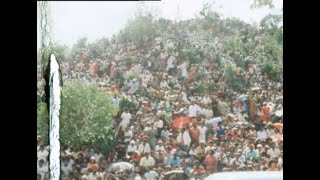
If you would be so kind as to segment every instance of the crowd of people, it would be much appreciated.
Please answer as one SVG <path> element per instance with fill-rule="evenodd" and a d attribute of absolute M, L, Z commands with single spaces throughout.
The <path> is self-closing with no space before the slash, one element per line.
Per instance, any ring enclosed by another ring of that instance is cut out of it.
<path fill-rule="evenodd" d="M 112 125 L 115 129 L 116 145 L 112 151 L 105 153 L 93 146 L 62 145 L 61 154 L 61 169 L 62 179 L 104 179 L 144 179 L 148 180 L 163 179 L 203 179 L 209 175 L 215 173 L 229 171 L 282 171 L 283 163 L 282 154 L 283 142 L 282 113 L 275 113 L 283 110 L 281 98 L 283 86 L 281 77 L 275 79 L 261 73 L 261 64 L 257 61 L 251 61 L 245 68 L 237 67 L 235 76 L 242 82 L 243 86 L 242 90 L 232 88 L 227 82 L 226 69 L 217 63 L 209 60 L 208 56 L 217 56 L 227 59 L 232 56 L 221 38 L 214 38 L 214 48 L 207 51 L 208 42 L 202 39 L 210 30 L 195 34 L 190 28 L 194 26 L 194 22 L 188 21 L 178 25 L 171 24 L 163 35 L 148 38 L 143 45 L 139 46 L 133 42 L 111 42 L 110 47 L 104 50 L 105 58 L 101 59 L 91 59 L 87 56 L 89 52 L 85 50 L 77 58 L 60 63 L 64 83 L 73 79 L 80 79 L 87 83 L 99 84 L 102 90 L 113 95 L 112 103 L 118 107 L 122 99 L 126 99 L 132 104 L 114 116 Z M 48 147 L 44 146 L 39 137 L 38 156 L 38 179 L 44 180 L 48 170 Z M 202 63 L 192 63 L 187 59 L 182 59 L 178 51 L 182 48 L 187 48 L 199 50 L 205 54 Z M 131 171 L 120 167 L 115 170 L 109 167 L 115 162 L 128 162 L 133 165 Z M 209 85 L 213 84 L 214 88 L 199 91 L 199 84 Z M 169 176 L 165 174 L 174 170 L 178 170 Z M 235 56 L 243 56 L 240 50 Z M 42 82 L 38 82 L 40 91 Z"/>

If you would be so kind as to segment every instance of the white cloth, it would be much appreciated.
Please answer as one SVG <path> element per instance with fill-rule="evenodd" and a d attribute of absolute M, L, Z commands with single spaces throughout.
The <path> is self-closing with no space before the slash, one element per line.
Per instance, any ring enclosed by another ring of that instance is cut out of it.
<path fill-rule="evenodd" d="M 127 151 L 128 152 L 135 152 L 137 149 L 137 145 L 133 145 L 132 147 L 131 143 L 129 146 L 128 144 Z"/>
<path fill-rule="evenodd" d="M 140 154 L 148 152 L 149 154 L 151 150 L 150 147 L 150 146 L 147 142 L 146 145 L 143 145 L 143 142 L 139 145 L 138 150 Z"/>
<path fill-rule="evenodd" d="M 155 127 L 158 128 L 163 128 L 163 120 L 160 119 L 155 123 Z"/>
<path fill-rule="evenodd" d="M 125 139 L 124 142 L 128 142 L 132 139 L 133 135 L 132 131 L 130 130 L 126 131 L 125 130 L 124 135 Z"/>
<path fill-rule="evenodd" d="M 159 175 L 154 171 L 152 170 L 150 171 L 145 173 L 144 176 L 146 180 L 154 180 L 154 176 L 155 177 Z"/>
<path fill-rule="evenodd" d="M 161 152 L 165 151 L 165 149 L 163 145 L 159 146 L 161 145 L 156 145 L 155 150 L 157 153 L 160 149 Z"/>
<path fill-rule="evenodd" d="M 141 166 L 145 167 L 150 166 L 154 166 L 155 165 L 155 161 L 154 161 L 153 157 L 149 156 L 147 160 L 147 157 L 145 157 L 141 158 L 140 165 Z"/>
<path fill-rule="evenodd" d="M 267 153 L 270 157 L 272 159 L 278 157 L 280 154 L 281 153 L 279 148 L 275 148 L 275 149 L 270 148 L 267 152 Z"/>
<path fill-rule="evenodd" d="M 160 82 L 160 88 L 163 89 L 171 89 L 171 87 L 167 84 L 168 83 L 164 80 Z"/>
<path fill-rule="evenodd" d="M 178 137 L 177 138 L 177 142 L 179 143 L 183 142 L 182 141 L 183 138 L 184 145 L 189 146 L 191 142 L 191 139 L 189 133 L 190 132 L 184 131 L 183 135 L 182 133 L 179 133 Z"/>
<path fill-rule="evenodd" d="M 204 97 L 202 100 L 203 104 L 207 105 L 207 104 L 211 103 L 211 99 L 208 97 Z"/>
<path fill-rule="evenodd" d="M 199 136 L 199 142 L 203 142 L 201 141 L 206 142 L 206 135 L 207 127 L 205 126 L 201 127 L 200 125 L 198 128 L 200 133 Z"/>
<path fill-rule="evenodd" d="M 267 138 L 267 134 L 265 130 L 261 131 L 258 131 L 257 134 L 257 139 L 262 140 L 266 140 Z"/>
<path fill-rule="evenodd" d="M 190 105 L 188 111 L 190 117 L 196 117 L 198 112 L 202 111 L 201 110 L 199 106 L 195 104 L 194 105 Z"/>
<path fill-rule="evenodd" d="M 174 64 L 173 63 L 175 60 L 176 59 L 172 56 L 170 56 L 167 63 L 167 69 L 166 67 L 167 72 L 169 69 L 174 68 Z"/>
<path fill-rule="evenodd" d="M 38 150 L 40 151 L 37 152 L 37 155 L 38 159 L 42 159 L 46 162 L 47 162 L 47 158 L 49 153 L 48 152 L 45 148 L 43 151 Z"/>
<path fill-rule="evenodd" d="M 41 168 L 38 163 L 37 168 L 37 174 L 40 174 L 41 176 L 41 180 L 44 180 L 44 177 L 47 172 L 48 174 L 48 163 L 45 163 Z"/>

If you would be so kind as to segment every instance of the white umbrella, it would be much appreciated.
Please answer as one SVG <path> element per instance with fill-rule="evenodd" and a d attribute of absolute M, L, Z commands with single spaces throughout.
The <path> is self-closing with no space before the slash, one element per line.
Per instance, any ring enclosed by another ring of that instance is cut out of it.
<path fill-rule="evenodd" d="M 217 124 L 217 123 L 222 121 L 222 118 L 221 117 L 217 117 L 212 119 L 211 119 L 207 121 L 207 124 Z"/>
<path fill-rule="evenodd" d="M 111 171 L 114 172 L 118 171 L 119 170 L 129 170 L 133 168 L 133 164 L 126 162 L 119 162 L 115 163 L 112 163 L 114 164 L 110 165 L 109 169 L 110 173 Z"/>

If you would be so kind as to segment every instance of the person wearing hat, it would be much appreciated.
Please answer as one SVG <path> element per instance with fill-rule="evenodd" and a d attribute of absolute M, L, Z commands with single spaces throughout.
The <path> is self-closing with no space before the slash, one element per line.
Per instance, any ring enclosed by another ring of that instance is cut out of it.
<path fill-rule="evenodd" d="M 133 153 L 134 152 L 137 150 L 137 145 L 136 145 L 134 140 L 131 140 L 130 143 L 127 148 L 127 153 L 130 157 Z"/>
<path fill-rule="evenodd" d="M 90 159 L 89 164 L 88 162 L 87 168 L 89 169 L 94 166 L 97 166 L 97 170 L 98 168 L 99 167 L 97 162 L 96 161 L 95 157 L 93 155 Z"/>
<path fill-rule="evenodd" d="M 162 140 L 158 140 L 158 144 L 156 145 L 155 150 L 155 151 L 159 152 L 157 151 L 164 152 L 165 150 L 165 146 L 164 148 Z"/>

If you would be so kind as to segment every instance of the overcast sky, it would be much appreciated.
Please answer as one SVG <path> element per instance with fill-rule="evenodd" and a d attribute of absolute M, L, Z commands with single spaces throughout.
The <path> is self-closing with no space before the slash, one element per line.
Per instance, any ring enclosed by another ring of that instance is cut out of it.
<path fill-rule="evenodd" d="M 79 37 L 86 36 L 89 40 L 91 42 L 102 37 L 110 37 L 124 27 L 127 21 L 133 14 L 137 4 L 142 2 L 118 1 L 90 2 L 78 1 L 80 2 L 68 1 L 65 2 L 61 1 L 50 1 L 52 21 L 52 35 L 54 40 L 66 45 L 71 46 Z M 216 0 L 215 9 L 225 17 L 236 17 L 250 23 L 257 22 L 266 15 L 270 13 L 279 13 L 283 5 L 283 0 L 274 0 L 275 8 L 271 10 L 267 8 L 263 8 L 256 10 L 251 10 L 250 7 L 252 0 Z M 195 13 L 198 13 L 204 2 L 212 2 L 212 0 L 163 0 L 160 2 L 154 1 L 144 2 L 146 6 L 156 8 L 158 11 L 159 16 L 168 18 L 173 20 L 177 18 L 184 19 L 193 18 Z M 40 41 L 38 37 L 38 46 Z"/>

